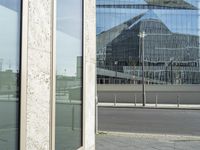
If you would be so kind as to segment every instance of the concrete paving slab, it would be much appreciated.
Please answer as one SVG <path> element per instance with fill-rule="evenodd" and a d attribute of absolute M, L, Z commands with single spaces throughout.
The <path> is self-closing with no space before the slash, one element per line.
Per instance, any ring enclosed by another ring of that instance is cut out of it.
<path fill-rule="evenodd" d="M 185 136 L 181 135 L 181 136 L 174 135 L 144 134 L 136 134 L 132 133 L 128 134 L 126 133 L 112 132 L 101 132 L 101 134 L 96 135 L 96 150 L 199 150 L 200 146 L 200 137 L 196 136 Z"/>

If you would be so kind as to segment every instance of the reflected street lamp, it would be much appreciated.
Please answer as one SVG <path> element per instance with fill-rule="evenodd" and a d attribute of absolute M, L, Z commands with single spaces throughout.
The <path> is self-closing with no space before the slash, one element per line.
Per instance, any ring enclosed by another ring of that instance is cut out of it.
<path fill-rule="evenodd" d="M 171 84 L 173 84 L 173 63 L 174 57 L 170 57 L 171 70 Z"/>
<path fill-rule="evenodd" d="M 118 61 L 116 61 L 114 62 L 115 66 L 115 85 L 117 82 L 116 83 L 117 78 L 117 69 Z"/>
<path fill-rule="evenodd" d="M 168 71 L 167 73 L 168 69 L 168 65 L 166 61 L 165 64 L 165 81 L 167 85 L 168 81 Z"/>
<path fill-rule="evenodd" d="M 144 31 L 142 32 L 140 32 L 138 36 L 139 36 L 142 42 L 141 44 L 142 46 L 142 50 L 141 48 L 142 52 L 142 94 L 143 102 L 143 106 L 145 106 L 146 102 L 146 97 L 145 88 L 145 84 L 144 69 L 144 39 L 146 35 Z"/>

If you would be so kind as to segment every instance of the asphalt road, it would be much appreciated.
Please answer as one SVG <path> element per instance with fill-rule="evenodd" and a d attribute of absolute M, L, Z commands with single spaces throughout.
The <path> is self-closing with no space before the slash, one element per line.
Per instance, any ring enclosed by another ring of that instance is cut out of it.
<path fill-rule="evenodd" d="M 181 110 L 159 109 L 147 109 L 129 108 L 125 108 L 99 107 L 98 115 L 99 123 L 99 130 L 104 131 L 128 132 L 139 133 L 147 133 L 166 134 L 189 135 L 191 135 L 200 136 L 200 110 Z"/>

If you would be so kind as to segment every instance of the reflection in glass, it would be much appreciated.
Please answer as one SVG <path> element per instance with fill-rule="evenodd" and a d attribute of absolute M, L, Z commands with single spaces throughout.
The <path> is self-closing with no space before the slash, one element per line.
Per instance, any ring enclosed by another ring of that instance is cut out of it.
<path fill-rule="evenodd" d="M 82 81 L 82 0 L 72 0 L 74 1 L 66 0 L 57 0 L 57 28 L 56 35 L 57 39 L 56 60 L 57 60 L 56 65 L 56 150 L 75 150 L 82 146 L 82 141 Z"/>
<path fill-rule="evenodd" d="M 18 127 L 19 121 L 19 65 L 20 43 L 20 19 L 21 15 L 20 11 L 21 1 L 19 0 L 0 0 L 0 150 L 18 150 L 18 133 L 19 125 Z"/>
<path fill-rule="evenodd" d="M 128 1 L 120 0 L 111 0 L 105 1 L 101 0 L 97 0 L 97 67 L 98 77 L 97 82 L 100 84 L 141 84 L 142 80 L 142 42 L 138 35 L 144 31 L 146 35 L 144 39 L 144 72 L 146 84 L 200 84 L 200 64 L 199 25 L 199 8 L 200 0 L 170 0 L 140 0 L 140 2 L 137 0 Z"/>

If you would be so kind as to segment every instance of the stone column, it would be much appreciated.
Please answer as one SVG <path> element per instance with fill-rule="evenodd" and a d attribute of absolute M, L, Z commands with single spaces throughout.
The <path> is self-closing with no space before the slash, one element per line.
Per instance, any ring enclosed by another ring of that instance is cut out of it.
<path fill-rule="evenodd" d="M 50 105 L 51 101 L 51 86 L 50 88 L 51 82 L 51 69 L 52 37 L 52 15 L 53 11 L 52 10 L 53 0 L 27 0 L 28 2 L 27 14 L 22 14 L 27 16 L 27 85 L 26 89 L 27 91 L 26 100 L 26 138 L 25 140 L 26 150 L 49 150 L 50 146 L 50 113 L 51 109 Z"/>

